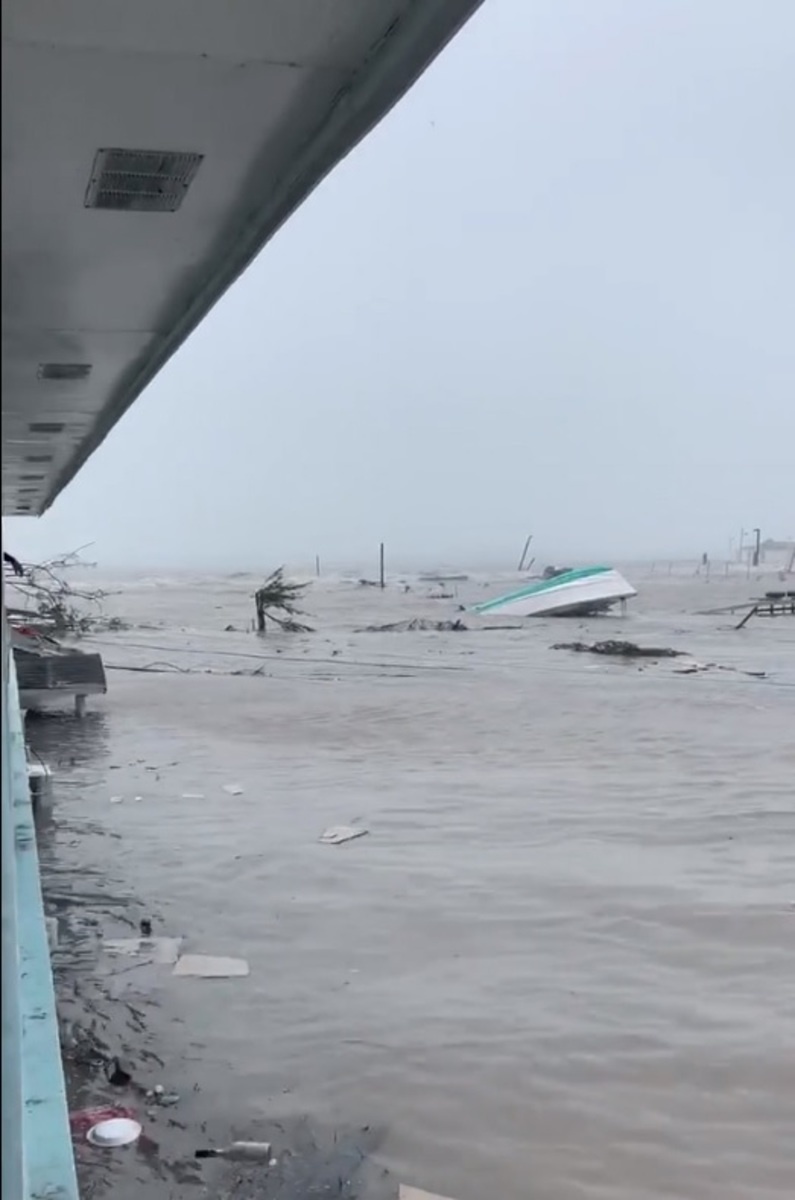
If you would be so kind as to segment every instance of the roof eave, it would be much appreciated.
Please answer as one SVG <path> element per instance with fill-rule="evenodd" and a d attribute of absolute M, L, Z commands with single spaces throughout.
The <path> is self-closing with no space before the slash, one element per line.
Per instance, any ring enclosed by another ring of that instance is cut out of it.
<path fill-rule="evenodd" d="M 271 237 L 332 170 L 394 106 L 478 8 L 484 0 L 443 0 L 430 5 L 426 0 L 415 0 L 404 16 L 395 22 L 346 86 L 341 89 L 318 129 L 306 142 L 294 160 L 291 169 L 262 200 L 259 207 L 253 194 L 251 209 L 257 217 L 235 231 L 233 238 L 215 254 L 216 269 L 208 276 L 148 360 L 119 386 L 79 449 L 58 476 L 36 515 L 44 514 L 135 401 L 233 283 L 241 275 Z"/>

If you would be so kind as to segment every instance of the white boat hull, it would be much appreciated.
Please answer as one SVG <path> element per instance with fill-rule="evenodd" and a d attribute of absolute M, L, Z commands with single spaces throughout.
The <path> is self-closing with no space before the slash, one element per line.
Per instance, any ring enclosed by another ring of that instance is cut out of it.
<path fill-rule="evenodd" d="M 474 611 L 480 615 L 523 617 L 559 615 L 582 615 L 606 610 L 616 603 L 637 595 L 636 589 L 613 568 L 586 568 L 541 581 L 476 606 Z"/>

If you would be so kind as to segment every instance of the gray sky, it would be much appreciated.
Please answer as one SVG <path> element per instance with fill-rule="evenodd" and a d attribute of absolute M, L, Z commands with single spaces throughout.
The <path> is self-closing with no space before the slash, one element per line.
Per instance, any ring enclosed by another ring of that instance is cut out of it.
<path fill-rule="evenodd" d="M 7 545 L 28 557 L 94 541 L 94 556 L 107 563 L 270 567 L 279 562 L 362 561 L 383 537 L 395 558 L 445 561 L 516 558 L 526 531 L 534 531 L 545 561 L 698 552 L 722 555 L 742 524 L 779 537 L 795 533 L 795 2 L 791 0 L 490 0 L 402 103 L 311 197 L 150 388 L 43 520 L 7 522 Z"/>

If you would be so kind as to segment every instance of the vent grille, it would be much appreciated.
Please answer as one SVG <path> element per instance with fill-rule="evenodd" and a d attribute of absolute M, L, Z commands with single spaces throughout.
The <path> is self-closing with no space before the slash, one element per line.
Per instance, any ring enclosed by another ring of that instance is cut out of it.
<path fill-rule="evenodd" d="M 57 381 L 78 381 L 85 380 L 91 374 L 92 364 L 82 363 L 67 363 L 49 362 L 38 364 L 37 376 L 40 380 Z"/>
<path fill-rule="evenodd" d="M 46 435 L 53 434 L 59 434 L 63 432 L 65 428 L 65 423 L 59 422 L 34 422 L 29 425 L 29 431 L 33 434 L 42 434 Z"/>
<path fill-rule="evenodd" d="M 19 478 L 21 482 L 26 482 L 30 483 L 37 482 L 43 482 L 46 477 L 42 474 L 31 474 L 21 474 Z"/>
<path fill-rule="evenodd" d="M 144 212 L 173 212 L 179 209 L 203 159 L 204 155 L 185 152 L 142 151 L 119 149 L 100 149 L 96 155 L 85 199 L 85 207 L 109 210 Z"/>
<path fill-rule="evenodd" d="M 20 690 L 28 690 L 76 688 L 85 685 L 97 691 L 105 691 L 107 686 L 104 667 L 99 654 L 74 652 L 59 655 L 43 656 L 15 647 L 14 658 Z"/>
<path fill-rule="evenodd" d="M 25 456 L 25 461 L 32 464 L 43 464 L 52 462 L 53 458 L 53 454 L 33 454 Z"/>

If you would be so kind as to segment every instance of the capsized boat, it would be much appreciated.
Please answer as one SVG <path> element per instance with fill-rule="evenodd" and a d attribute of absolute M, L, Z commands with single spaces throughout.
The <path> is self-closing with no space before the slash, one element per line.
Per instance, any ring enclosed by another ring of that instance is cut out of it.
<path fill-rule="evenodd" d="M 613 568 L 604 566 L 593 566 L 563 572 L 550 578 L 539 580 L 510 593 L 474 606 L 473 611 L 481 615 L 507 615 L 517 617 L 561 615 L 589 615 L 605 611 L 617 602 L 637 595 L 636 589 Z"/>

